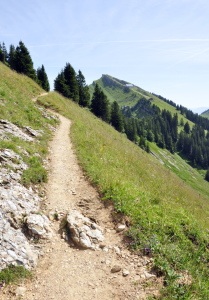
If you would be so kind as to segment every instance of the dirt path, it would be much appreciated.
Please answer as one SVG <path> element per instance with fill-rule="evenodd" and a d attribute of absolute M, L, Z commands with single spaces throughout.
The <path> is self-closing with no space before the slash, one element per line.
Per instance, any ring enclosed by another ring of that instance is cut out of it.
<path fill-rule="evenodd" d="M 71 121 L 59 115 L 61 123 L 55 133 L 54 138 L 50 146 L 50 155 L 48 159 L 50 168 L 48 183 L 46 186 L 46 203 L 45 209 L 46 213 L 55 212 L 64 214 L 73 208 L 77 209 L 83 214 L 96 220 L 97 224 L 101 226 L 105 232 L 104 248 L 96 251 L 90 250 L 81 250 L 64 240 L 59 233 L 59 221 L 53 220 L 51 225 L 54 232 L 53 238 L 41 244 L 44 254 L 40 260 L 33 280 L 22 285 L 27 289 L 22 299 L 45 300 L 51 299 L 62 300 L 90 300 L 95 299 L 102 300 L 119 299 L 123 300 L 146 299 L 145 296 L 158 293 L 155 288 L 156 282 L 156 278 L 145 269 L 151 265 L 150 259 L 131 254 L 122 242 L 123 233 L 117 233 L 111 217 L 111 207 L 105 208 L 101 201 L 97 192 L 88 182 L 85 178 L 78 164 L 69 136 Z M 111 272 L 112 265 L 118 265 L 122 268 L 120 272 L 116 273 Z M 122 270 L 126 270 L 130 273 L 125 277 Z M 13 296 L 4 299 L 17 299 L 17 297 Z"/>

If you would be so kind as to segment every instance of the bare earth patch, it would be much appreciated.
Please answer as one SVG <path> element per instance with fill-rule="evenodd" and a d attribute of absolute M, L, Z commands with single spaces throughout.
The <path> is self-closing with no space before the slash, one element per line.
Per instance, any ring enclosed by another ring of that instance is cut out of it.
<path fill-rule="evenodd" d="M 124 236 L 124 231 L 117 232 L 115 223 L 112 217 L 113 210 L 112 206 L 105 207 L 97 192 L 89 183 L 85 178 L 83 172 L 79 166 L 69 137 L 70 127 L 70 121 L 59 114 L 59 117 L 61 122 L 50 145 L 49 168 L 49 179 L 46 185 L 46 202 L 44 205 L 44 210 L 51 218 L 55 215 L 59 220 L 52 219 L 51 224 L 54 233 L 51 239 L 40 242 L 40 246 L 43 250 L 43 255 L 40 259 L 39 264 L 35 271 L 33 280 L 20 284 L 23 288 L 21 299 L 36 300 L 56 299 L 68 300 L 72 299 L 77 300 L 90 300 L 95 299 L 102 300 L 119 299 L 124 300 L 145 299 L 151 295 L 157 297 L 158 293 L 157 287 L 160 283 L 155 275 L 149 272 L 152 266 L 152 259 L 133 254 L 129 251 L 126 244 L 122 241 Z M 75 209 L 96 223 L 103 228 L 105 238 L 98 250 L 83 250 L 78 248 L 70 241 L 66 241 L 60 231 L 60 216 L 65 214 Z M 17 299 L 17 287 L 9 286 L 4 291 L 2 299 Z"/>

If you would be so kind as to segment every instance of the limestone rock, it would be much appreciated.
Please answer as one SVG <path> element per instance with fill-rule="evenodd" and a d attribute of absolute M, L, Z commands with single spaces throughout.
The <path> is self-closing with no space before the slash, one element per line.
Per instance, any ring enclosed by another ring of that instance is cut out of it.
<path fill-rule="evenodd" d="M 33 138 L 27 134 L 23 132 L 24 131 L 17 126 L 10 122 L 6 120 L 2 120 L 1 118 L 0 123 L 0 137 L 4 139 L 8 139 L 8 134 L 10 134 L 21 139 L 25 141 L 33 141 Z"/>
<path fill-rule="evenodd" d="M 24 296 L 25 292 L 26 292 L 26 288 L 25 287 L 21 287 L 21 286 L 17 288 L 15 292 L 16 296 Z"/>
<path fill-rule="evenodd" d="M 41 214 L 29 214 L 26 218 L 26 222 L 27 226 L 30 231 L 32 235 L 37 236 L 40 238 L 45 238 L 47 239 L 52 237 L 52 231 L 50 227 L 50 222 L 48 218 L 45 215 Z"/>
<path fill-rule="evenodd" d="M 36 266 L 38 258 L 38 253 L 34 246 L 29 244 L 25 236 L 20 229 L 14 229 L 11 225 L 4 212 L 0 212 L 0 266 L 0 270 L 5 268 L 9 265 L 13 265 L 18 266 L 24 265 L 28 269 Z"/>
<path fill-rule="evenodd" d="M 118 232 L 122 232 L 121 231 L 125 230 L 126 226 L 122 224 L 119 224 L 116 228 L 117 233 Z"/>
<path fill-rule="evenodd" d="M 37 137 L 39 136 L 44 132 L 40 130 L 35 130 L 28 126 L 25 126 L 24 128 L 28 134 L 34 137 Z"/>
<path fill-rule="evenodd" d="M 23 220 L 25 216 L 36 213 L 39 209 L 40 198 L 31 187 L 27 188 L 20 183 L 21 176 L 24 170 L 28 168 L 28 167 L 23 161 L 22 157 L 10 149 L 0 149 L 0 224 L 0 270 L 5 268 L 9 265 L 21 265 L 29 269 L 36 266 L 38 258 L 39 252 L 34 246 L 29 244 L 27 238 L 24 234 L 22 227 L 24 223 Z M 0 132 L 3 125 L 8 129 L 14 128 L 14 126 L 9 127 L 8 121 L 4 124 L 1 119 L 0 124 Z M 7 169 L 9 165 L 11 168 Z"/>
<path fill-rule="evenodd" d="M 129 271 L 125 269 L 122 271 L 123 276 L 125 277 L 129 275 Z"/>
<path fill-rule="evenodd" d="M 98 248 L 98 244 L 104 240 L 103 232 L 102 228 L 88 218 L 83 216 L 82 214 L 75 210 L 73 210 L 67 215 L 66 219 L 67 223 L 67 227 L 69 228 L 71 237 L 74 242 L 79 246 L 83 248 L 88 249 L 86 248 L 94 249 Z"/>

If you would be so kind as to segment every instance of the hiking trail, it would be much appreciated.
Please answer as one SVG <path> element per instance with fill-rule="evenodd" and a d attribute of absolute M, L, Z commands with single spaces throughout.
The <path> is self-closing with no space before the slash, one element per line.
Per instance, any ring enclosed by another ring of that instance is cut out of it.
<path fill-rule="evenodd" d="M 45 186 L 46 199 L 43 208 L 45 215 L 55 212 L 65 215 L 70 210 L 75 209 L 79 211 L 84 215 L 96 221 L 96 223 L 104 229 L 104 235 L 105 239 L 101 248 L 95 251 L 90 249 L 84 250 L 79 249 L 74 244 L 63 239 L 60 233 L 60 220 L 51 219 L 51 227 L 54 233 L 52 239 L 43 241 L 39 244 L 43 251 L 43 255 L 39 260 L 37 268 L 33 271 L 34 275 L 33 280 L 27 280 L 19 285 L 25 288 L 24 294 L 20 299 L 35 300 L 47 300 L 51 299 L 62 300 L 108 300 L 112 299 L 119 300 L 124 300 L 145 299 L 150 295 L 158 296 L 158 281 L 157 277 L 149 272 L 153 261 L 149 258 L 133 254 L 128 250 L 127 245 L 123 242 L 124 232 L 117 232 L 115 223 L 112 218 L 113 210 L 112 204 L 105 207 L 99 196 L 98 192 L 87 180 L 78 163 L 70 138 L 70 129 L 71 121 L 59 114 L 60 124 L 55 131 L 53 139 L 50 144 L 50 154 L 48 157 L 48 182 Z M 114 265 L 121 266 L 121 271 L 112 274 L 111 270 Z M 18 297 L 11 293 L 6 293 L 4 299 L 17 299 Z"/>

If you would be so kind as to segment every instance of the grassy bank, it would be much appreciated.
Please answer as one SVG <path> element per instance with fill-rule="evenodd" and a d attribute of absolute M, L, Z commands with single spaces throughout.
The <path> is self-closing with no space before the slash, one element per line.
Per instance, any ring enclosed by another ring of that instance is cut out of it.
<path fill-rule="evenodd" d="M 26 125 L 41 132 L 40 136 L 36 137 L 33 142 L 24 141 L 18 137 L 10 136 L 9 139 L 0 139 L 0 148 L 8 148 L 13 150 L 21 156 L 25 162 L 29 165 L 29 169 L 24 171 L 22 178 L 22 182 L 26 185 L 33 183 L 39 183 L 47 179 L 46 171 L 43 167 L 43 160 L 47 153 L 48 149 L 48 142 L 51 137 L 51 131 L 50 127 L 56 124 L 57 120 L 45 118 L 43 113 L 32 100 L 34 98 L 44 92 L 44 90 L 32 80 L 26 76 L 18 74 L 7 67 L 4 64 L 0 63 L 0 119 L 4 119 L 16 125 L 22 130 Z"/>

